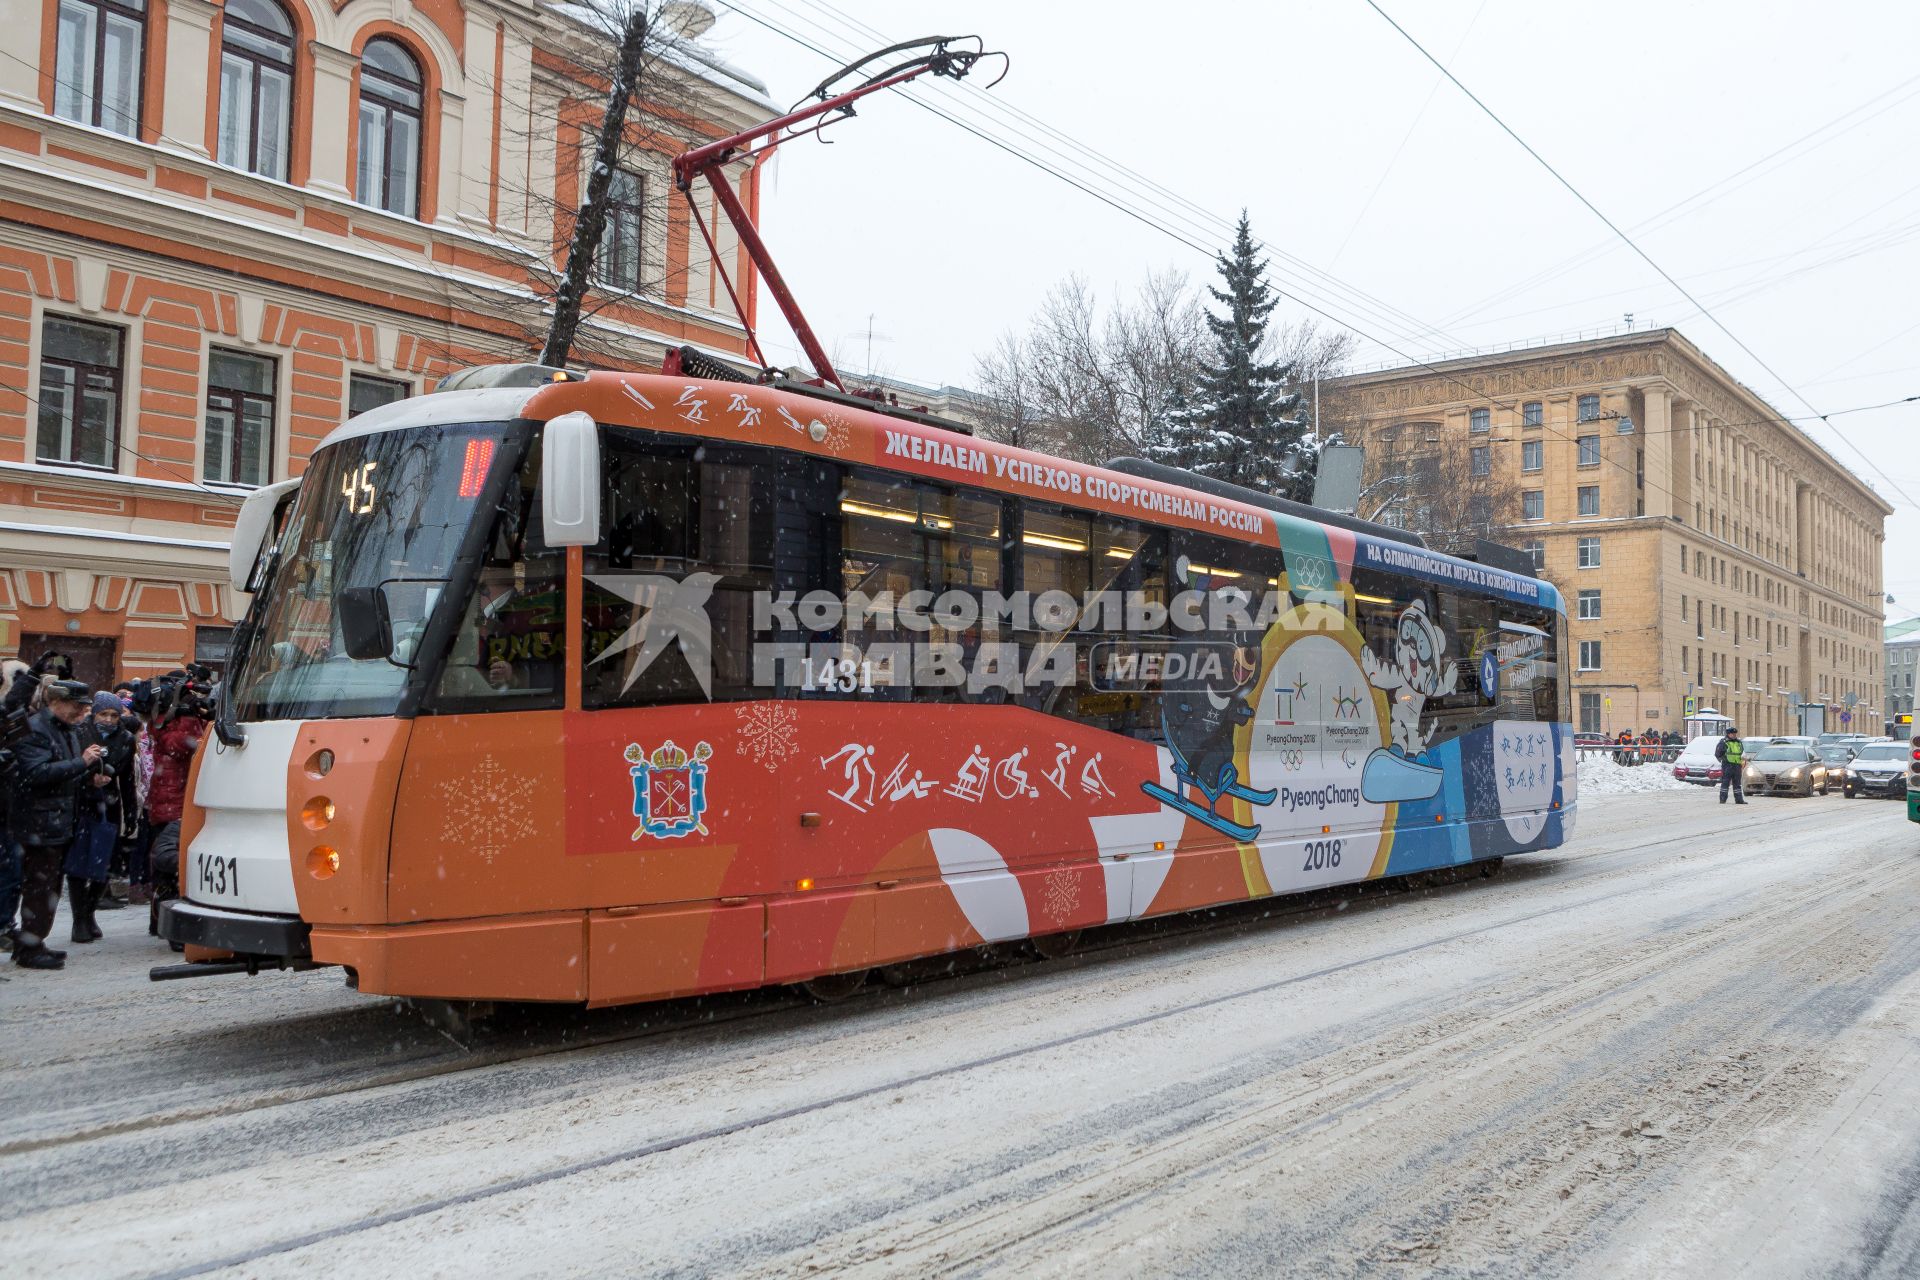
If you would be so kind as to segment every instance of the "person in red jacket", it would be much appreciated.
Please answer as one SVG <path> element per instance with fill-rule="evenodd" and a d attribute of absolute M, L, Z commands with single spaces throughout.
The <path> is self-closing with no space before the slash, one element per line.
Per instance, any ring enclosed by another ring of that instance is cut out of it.
<path fill-rule="evenodd" d="M 152 884 L 149 931 L 157 936 L 159 903 L 179 896 L 178 877 L 180 825 L 189 766 L 203 735 L 206 722 L 190 714 L 177 714 L 151 729 L 153 770 L 148 796 L 148 813 L 151 830 L 150 869 Z"/>

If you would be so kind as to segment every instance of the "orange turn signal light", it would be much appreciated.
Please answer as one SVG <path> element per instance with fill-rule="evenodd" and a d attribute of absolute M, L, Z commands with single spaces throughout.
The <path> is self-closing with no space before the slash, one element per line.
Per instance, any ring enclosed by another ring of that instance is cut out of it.
<path fill-rule="evenodd" d="M 810 877 L 803 877 L 798 880 L 796 884 L 797 889 L 802 891 L 811 890 L 814 886 L 815 880 Z"/>
<path fill-rule="evenodd" d="M 325 797 L 313 797 L 301 809 L 301 820 L 308 830 L 317 831 L 330 824 L 335 814 L 334 802 Z"/>
<path fill-rule="evenodd" d="M 307 868 L 310 875 L 319 880 L 329 879 L 338 871 L 340 864 L 340 853 L 331 846 L 321 845 L 312 849 L 307 856 Z"/>

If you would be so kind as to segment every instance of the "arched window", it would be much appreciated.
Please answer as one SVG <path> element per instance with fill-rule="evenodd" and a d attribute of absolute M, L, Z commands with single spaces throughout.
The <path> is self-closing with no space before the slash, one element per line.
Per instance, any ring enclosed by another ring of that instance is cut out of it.
<path fill-rule="evenodd" d="M 227 0 L 223 16 L 218 153 L 218 162 L 280 180 L 287 178 L 291 112 L 294 29 L 284 10 L 270 0 Z"/>
<path fill-rule="evenodd" d="M 370 39 L 362 53 L 358 126 L 357 201 L 363 204 L 412 218 L 417 212 L 423 108 L 424 84 L 418 64 L 402 46 L 389 38 Z"/>
<path fill-rule="evenodd" d="M 138 133 L 143 75 L 145 0 L 62 0 L 58 7 L 54 99 L 54 115 L 128 136 Z"/>

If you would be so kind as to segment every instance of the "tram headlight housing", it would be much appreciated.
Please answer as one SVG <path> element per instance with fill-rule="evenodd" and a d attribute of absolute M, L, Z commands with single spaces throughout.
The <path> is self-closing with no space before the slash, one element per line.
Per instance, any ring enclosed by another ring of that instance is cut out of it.
<path fill-rule="evenodd" d="M 341 858 L 338 850 L 329 845 L 318 845 L 309 851 L 306 861 L 309 874 L 317 880 L 329 879 L 339 870 Z"/>
<path fill-rule="evenodd" d="M 335 805 L 329 798 L 322 796 L 311 798 L 301 809 L 301 821 L 309 831 L 318 831 L 329 825 L 335 816 Z"/>

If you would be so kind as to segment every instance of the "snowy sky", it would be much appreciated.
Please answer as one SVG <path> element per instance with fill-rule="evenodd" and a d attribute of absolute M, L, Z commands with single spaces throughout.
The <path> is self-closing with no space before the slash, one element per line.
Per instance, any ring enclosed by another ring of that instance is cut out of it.
<path fill-rule="evenodd" d="M 1361 0 L 1188 1 L 1179 7 L 995 0 L 710 0 L 721 16 L 705 41 L 791 103 L 831 68 L 787 32 L 842 58 L 916 35 L 977 32 L 1013 56 L 1010 76 L 989 95 L 941 81 L 923 96 L 1030 154 L 1044 126 L 1070 137 L 1048 161 L 1146 211 L 1212 247 L 1243 205 L 1257 234 L 1298 262 L 1276 261 L 1275 282 L 1405 354 L 1419 357 L 1619 325 L 1672 324 L 1788 415 L 1829 414 L 1811 433 L 1897 506 L 1888 526 L 1890 621 L 1920 612 L 1920 510 L 1894 486 L 1920 500 L 1919 403 L 1839 416 L 1836 411 L 1920 394 L 1920 174 L 1910 161 L 1920 128 L 1920 5 L 1888 0 L 1675 4 L 1670 0 L 1623 0 L 1603 8 L 1506 0 L 1381 0 L 1382 6 L 1732 330 L 1732 338 L 1667 285 Z M 872 100 L 824 146 L 803 140 L 775 160 L 763 221 L 778 261 L 831 353 L 850 369 L 874 369 L 922 383 L 970 383 L 975 354 L 1026 319 L 1054 281 L 1077 271 L 1103 293 L 1130 292 L 1150 269 L 1210 270 L 1202 254 L 903 100 Z M 765 302 L 773 358 L 800 363 L 775 309 Z M 1361 363 L 1399 359 L 1393 350 L 1367 342 Z M 1089 147 L 1141 176 L 1117 175 Z"/>

